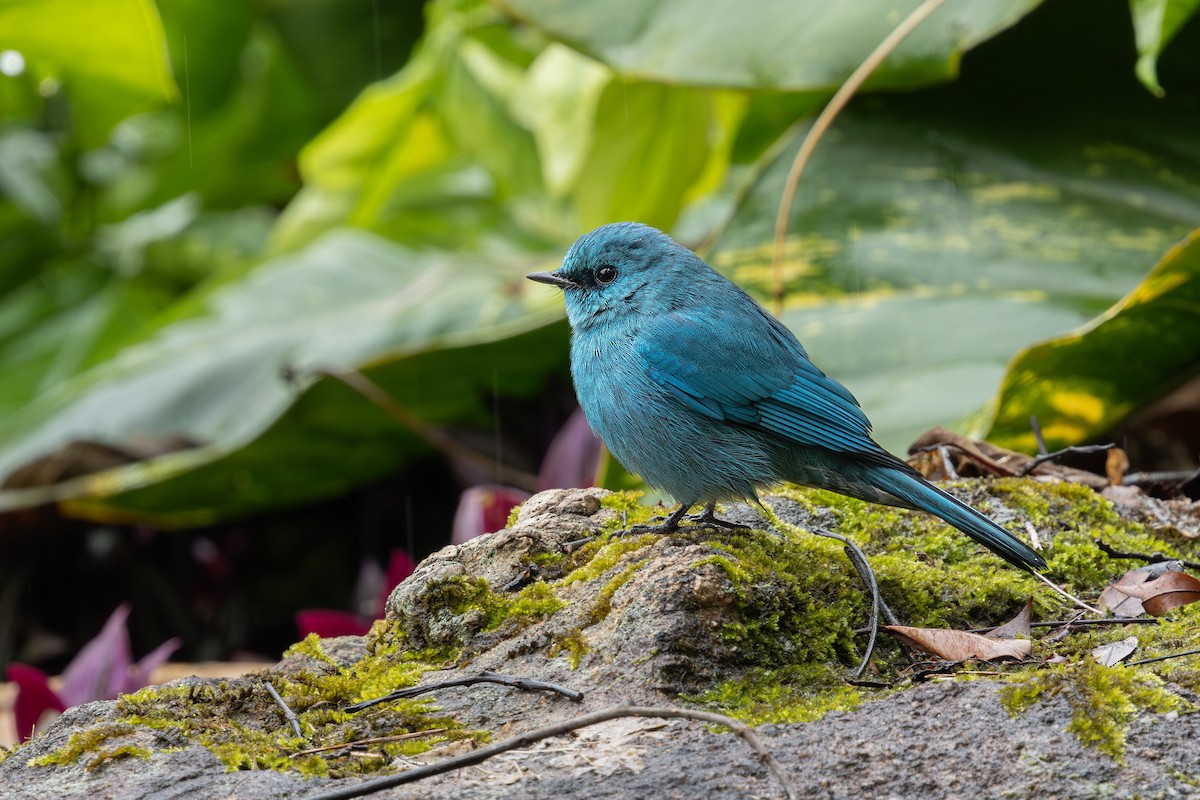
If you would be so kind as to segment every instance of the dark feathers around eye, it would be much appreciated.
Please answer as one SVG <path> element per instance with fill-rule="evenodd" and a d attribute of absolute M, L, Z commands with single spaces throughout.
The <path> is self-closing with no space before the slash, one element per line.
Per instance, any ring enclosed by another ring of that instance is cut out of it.
<path fill-rule="evenodd" d="M 618 272 L 615 267 L 609 264 L 601 264 L 596 269 L 594 274 L 597 285 L 606 285 L 611 283 L 616 279 Z"/>

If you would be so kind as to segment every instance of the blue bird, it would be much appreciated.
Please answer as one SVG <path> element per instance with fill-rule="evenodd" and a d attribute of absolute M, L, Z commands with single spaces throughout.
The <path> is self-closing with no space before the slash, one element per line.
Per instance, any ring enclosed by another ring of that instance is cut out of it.
<path fill-rule="evenodd" d="M 657 529 L 673 531 L 693 504 L 706 504 L 699 521 L 720 524 L 712 512 L 717 501 L 740 499 L 756 501 L 758 489 L 785 481 L 829 490 L 875 503 L 922 510 L 938 516 L 1012 564 L 1027 569 L 1045 569 L 1045 559 L 992 520 L 927 482 L 917 471 L 882 448 L 870 437 L 870 422 L 849 390 L 817 368 L 792 332 L 741 289 L 661 231 L 633 222 L 603 225 L 574 242 L 558 271 L 530 274 L 530 279 L 562 288 L 571 329 L 571 369 L 578 400 L 592 428 L 625 467 L 683 504 Z"/>

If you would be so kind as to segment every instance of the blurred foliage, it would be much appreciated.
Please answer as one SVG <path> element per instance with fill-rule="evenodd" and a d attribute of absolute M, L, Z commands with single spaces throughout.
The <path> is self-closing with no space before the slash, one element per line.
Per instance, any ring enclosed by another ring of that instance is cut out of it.
<path fill-rule="evenodd" d="M 1192 376 L 1200 365 L 1200 229 L 1172 249 L 1133 292 L 1082 330 L 1030 347 L 1015 358 L 1002 385 L 989 439 L 1002 445 L 1030 450 L 1037 446 L 1027 421 L 1032 415 L 1052 423 L 1041 428 L 1047 447 L 1057 448 L 1098 436 Z"/>
<path fill-rule="evenodd" d="M 810 116 L 917 0 L 771 4 L 511 0 L 386 3 L 217 0 L 115 0 L 110 3 L 0 1 L 0 399 L 0 511 L 53 501 L 82 518 L 194 525 L 334 495 L 430 451 L 426 436 L 401 427 L 323 370 L 362 370 L 414 415 L 499 458 L 511 452 L 495 404 L 536 394 L 565 373 L 567 332 L 555 294 L 520 277 L 553 264 L 577 234 L 609 220 L 636 219 L 671 230 L 764 299 L 781 279 L 784 317 L 823 367 L 859 393 L 884 443 L 896 449 L 929 425 L 963 420 L 986 405 L 1012 352 L 1080 325 L 1130 291 L 1166 248 L 1200 221 L 1200 143 L 1195 140 L 1200 45 L 1193 0 L 1073 3 L 1006 0 L 946 4 L 887 60 L 818 151 L 797 197 L 781 276 L 770 267 L 771 231 L 784 176 Z M 49 465 L 81 442 L 114 447 L 132 463 L 103 468 Z"/>

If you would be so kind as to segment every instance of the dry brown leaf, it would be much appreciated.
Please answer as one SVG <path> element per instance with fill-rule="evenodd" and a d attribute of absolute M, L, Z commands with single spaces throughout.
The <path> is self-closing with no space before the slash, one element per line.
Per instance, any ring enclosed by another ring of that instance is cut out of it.
<path fill-rule="evenodd" d="M 954 630 L 890 626 L 882 626 L 904 643 L 950 661 L 961 661 L 973 658 L 986 661 L 1005 659 L 1022 660 L 1031 653 L 1031 641 L 1027 639 L 998 639 L 967 632 Z"/>
<path fill-rule="evenodd" d="M 1111 486 L 1120 486 L 1125 475 L 1129 468 L 1130 464 L 1128 457 L 1122 449 L 1115 447 L 1107 451 L 1106 460 L 1106 475 Z"/>
<path fill-rule="evenodd" d="M 1013 639 L 1019 637 L 1029 640 L 1031 629 L 1031 615 L 1032 599 L 1029 599 L 1018 614 L 1009 621 L 987 633 L 987 638 L 1000 639 Z"/>
<path fill-rule="evenodd" d="M 1099 599 L 1100 608 L 1111 610 L 1114 616 L 1128 618 L 1149 614 L 1153 616 L 1162 616 L 1174 609 L 1190 603 L 1200 601 L 1200 580 L 1173 565 L 1164 569 L 1162 563 L 1126 572 L 1115 582 L 1106 587 Z"/>
<path fill-rule="evenodd" d="M 1200 579 L 1183 572 L 1169 572 L 1143 585 L 1147 590 L 1153 586 L 1154 595 L 1142 598 L 1143 607 L 1151 616 L 1160 617 L 1181 606 L 1200 601 Z"/>
<path fill-rule="evenodd" d="M 1131 636 L 1122 640 L 1098 647 L 1090 651 L 1094 659 L 1103 666 L 1109 667 L 1114 666 L 1122 661 L 1134 652 L 1138 646 L 1138 640 L 1136 636 Z"/>

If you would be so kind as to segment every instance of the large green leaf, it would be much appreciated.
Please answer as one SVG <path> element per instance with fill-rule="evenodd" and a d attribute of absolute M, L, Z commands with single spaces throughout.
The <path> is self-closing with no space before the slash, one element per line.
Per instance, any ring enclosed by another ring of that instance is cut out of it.
<path fill-rule="evenodd" d="M 1151 260 L 1200 220 L 1200 151 L 1194 138 L 1195 114 L 1164 115 L 1149 97 L 1107 120 L 1086 110 L 1059 113 L 1054 124 L 1013 130 L 1006 102 L 989 96 L 994 111 L 970 106 L 961 92 L 948 92 L 937 101 L 892 97 L 844 115 L 807 172 L 791 221 L 783 272 L 785 293 L 783 319 L 804 341 L 817 364 L 847 384 L 859 397 L 884 445 L 898 450 L 927 428 L 959 420 L 979 410 L 991 398 L 1013 351 L 1081 324 L 1134 286 Z M 772 228 L 784 178 L 798 143 L 794 140 L 753 187 L 709 257 L 713 264 L 766 300 L 775 281 L 771 265 Z"/>
<path fill-rule="evenodd" d="M 334 231 L 297 253 L 264 262 L 244 279 L 222 285 L 191 301 L 192 313 L 168 323 L 153 336 L 55 388 L 0 423 L 0 475 L 78 440 L 97 440 L 120 447 L 180 437 L 195 443 L 196 448 L 43 490 L 0 492 L 0 510 L 48 499 L 80 498 L 76 511 L 94 516 L 153 518 L 163 524 L 192 524 L 325 496 L 393 466 L 419 447 L 419 440 L 345 387 L 321 384 L 297 401 L 296 390 L 281 377 L 285 370 L 366 369 L 406 407 L 428 423 L 488 424 L 487 391 L 521 395 L 539 386 L 547 370 L 564 365 L 566 340 L 559 306 L 523 279 L 529 257 L 504 262 L 416 253 L 359 231 Z"/>
<path fill-rule="evenodd" d="M 84 140 L 96 145 L 103 141 L 117 121 L 137 110 L 151 108 L 176 99 L 180 96 L 168 64 L 166 42 L 158 13 L 151 0 L 0 0 L 0 46 L 20 52 L 34 72 L 61 82 L 71 99 L 76 125 Z"/>
<path fill-rule="evenodd" d="M 996 415 L 987 439 L 1008 447 L 1033 452 L 1037 445 L 1028 421 L 1032 415 L 1038 418 L 1047 446 L 1053 449 L 1086 441 L 1119 424 L 1134 411 L 1163 396 L 1200 369 L 1200 228 L 1171 249 L 1135 290 L 1083 329 L 1024 350 L 1012 361 L 994 405 Z"/>
<path fill-rule="evenodd" d="M 588 57 L 529 35 L 491 9 L 465 1 L 433 4 L 435 22 L 405 70 L 366 89 L 344 114 L 302 151 L 300 163 L 306 186 L 284 214 L 274 242 L 280 250 L 295 247 L 325 228 L 346 225 L 366 228 L 400 241 L 470 248 L 497 234 L 518 240 L 528 236 L 563 247 L 582 230 L 615 220 L 634 218 L 664 227 L 672 226 L 686 201 L 721 184 L 745 100 L 718 93 L 626 80 Z"/>
<path fill-rule="evenodd" d="M 859 0 L 835 4 L 826 0 L 796 0 L 747 3 L 740 0 L 577 0 L 493 0 L 495 5 L 627 75 L 670 84 L 828 92 L 834 91 L 894 27 L 919 5 L 920 0 Z M 898 47 L 871 79 L 872 87 L 904 88 L 939 82 L 956 76 L 962 52 L 1009 26 L 1039 4 L 1039 0 L 974 0 L 945 4 Z"/>

